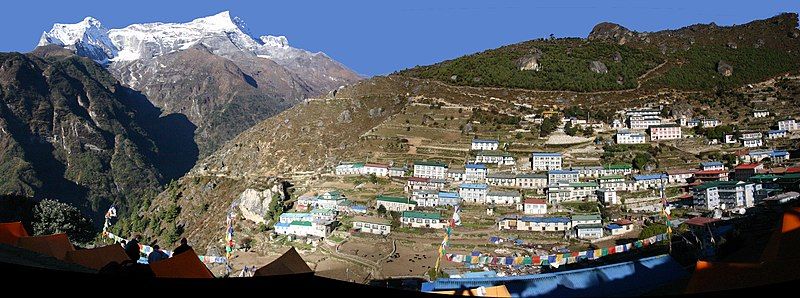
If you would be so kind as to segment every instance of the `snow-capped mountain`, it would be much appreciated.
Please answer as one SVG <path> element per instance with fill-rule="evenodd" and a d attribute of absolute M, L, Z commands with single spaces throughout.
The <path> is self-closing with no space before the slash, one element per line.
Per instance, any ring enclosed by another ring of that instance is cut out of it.
<path fill-rule="evenodd" d="M 147 99 L 166 113 L 183 114 L 197 126 L 196 137 L 202 155 L 210 153 L 225 141 L 258 122 L 310 97 L 325 94 L 331 90 L 361 79 L 356 73 L 321 52 L 314 53 L 290 46 L 286 37 L 266 35 L 255 39 L 241 19 L 232 17 L 228 11 L 197 19 L 184 23 L 154 23 L 134 24 L 118 29 L 107 29 L 96 19 L 89 17 L 76 24 L 55 24 L 51 30 L 42 34 L 39 46 L 60 46 L 102 64 L 123 84 L 146 95 Z"/>

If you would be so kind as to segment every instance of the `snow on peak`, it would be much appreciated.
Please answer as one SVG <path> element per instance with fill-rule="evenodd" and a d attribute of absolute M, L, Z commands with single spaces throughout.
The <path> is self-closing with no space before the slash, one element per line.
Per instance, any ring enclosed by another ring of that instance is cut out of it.
<path fill-rule="evenodd" d="M 198 43 L 202 43 L 216 53 L 231 53 L 231 51 L 241 51 L 275 60 L 280 64 L 297 58 L 310 59 L 317 55 L 304 50 L 290 47 L 286 37 L 268 35 L 255 38 L 249 33 L 244 21 L 237 17 L 232 18 L 228 10 L 213 15 L 195 19 L 185 23 L 155 23 L 133 24 L 121 29 L 107 29 L 96 19 L 89 17 L 76 24 L 55 24 L 49 32 L 45 32 L 40 39 L 39 46 L 54 44 L 66 47 L 76 51 L 80 55 L 86 56 L 104 64 L 110 61 L 130 61 L 140 59 L 147 59 L 190 48 Z"/>

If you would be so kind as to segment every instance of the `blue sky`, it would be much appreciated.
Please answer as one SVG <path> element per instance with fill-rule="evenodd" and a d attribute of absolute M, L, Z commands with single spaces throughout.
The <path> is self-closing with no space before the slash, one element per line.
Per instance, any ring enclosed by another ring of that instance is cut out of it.
<path fill-rule="evenodd" d="M 190 1 L 147 0 L 129 1 L 49 1 L 27 0 L 4 3 L 4 13 L 0 21 L 3 34 L 0 51 L 30 51 L 37 43 L 42 31 L 49 30 L 54 22 L 75 23 L 87 16 L 98 18 L 107 28 L 119 28 L 134 23 L 161 21 L 166 22 L 182 22 L 227 10 L 245 20 L 253 35 L 286 35 L 291 45 L 313 51 L 322 51 L 360 73 L 367 75 L 378 75 L 418 65 L 424 65 L 504 45 L 547 36 L 551 33 L 558 37 L 585 37 L 596 23 L 608 20 L 638 31 L 651 31 L 676 28 L 692 24 L 715 22 L 719 25 L 741 24 L 754 19 L 766 18 L 782 12 L 800 12 L 800 1 L 738 1 L 675 0 L 669 1 L 631 0 L 527 1 L 418 0 L 386 1 L 382 0 L 362 1 L 210 1 L 206 0 Z"/>

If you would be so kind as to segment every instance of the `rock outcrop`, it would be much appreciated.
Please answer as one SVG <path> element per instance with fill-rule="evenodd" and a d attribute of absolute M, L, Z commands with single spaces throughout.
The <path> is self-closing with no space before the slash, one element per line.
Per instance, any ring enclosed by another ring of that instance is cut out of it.
<path fill-rule="evenodd" d="M 604 74 L 608 73 L 608 70 L 606 66 L 603 62 L 595 60 L 596 61 L 591 61 L 589 64 L 589 69 L 593 72 L 600 74 Z"/>
<path fill-rule="evenodd" d="M 728 77 L 732 75 L 733 73 L 733 66 L 724 61 L 720 60 L 717 64 L 717 72 L 723 76 Z"/>

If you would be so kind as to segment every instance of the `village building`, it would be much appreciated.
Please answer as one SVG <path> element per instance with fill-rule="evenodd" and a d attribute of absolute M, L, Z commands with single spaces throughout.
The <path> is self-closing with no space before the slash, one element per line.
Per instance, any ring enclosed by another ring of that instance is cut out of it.
<path fill-rule="evenodd" d="M 391 221 L 384 219 L 375 217 L 359 216 L 354 217 L 352 222 L 353 226 L 353 229 L 359 232 L 375 234 L 380 235 L 386 235 L 390 234 L 391 230 Z"/>
<path fill-rule="evenodd" d="M 646 143 L 646 135 L 642 133 L 638 132 L 624 131 L 620 131 L 616 133 L 616 140 L 617 144 L 642 144 Z"/>
<path fill-rule="evenodd" d="M 727 181 L 729 172 L 726 170 L 710 170 L 706 171 L 698 171 L 694 173 L 694 179 L 702 181 Z"/>
<path fill-rule="evenodd" d="M 376 209 L 379 209 L 381 205 L 388 211 L 397 211 L 397 212 L 414 210 L 418 203 L 414 201 L 409 198 L 399 197 L 395 197 L 379 195 L 376 199 Z"/>
<path fill-rule="evenodd" d="M 661 115 L 661 113 L 660 109 L 656 109 L 644 108 L 642 109 L 634 109 L 626 111 L 625 114 L 627 117 L 638 116 L 657 116 Z"/>
<path fill-rule="evenodd" d="M 768 158 L 774 163 L 780 163 L 785 161 L 789 159 L 789 153 L 784 150 L 761 150 L 757 151 L 751 151 L 743 157 L 745 162 L 759 162 L 767 158 Z"/>
<path fill-rule="evenodd" d="M 539 152 L 533 152 L 531 155 L 531 169 L 534 171 L 541 171 L 558 170 L 562 169 L 563 157 L 561 153 Z"/>
<path fill-rule="evenodd" d="M 720 122 L 716 119 L 703 119 L 699 122 L 701 122 L 702 127 L 707 128 L 720 126 Z"/>
<path fill-rule="evenodd" d="M 718 161 L 711 161 L 707 162 L 701 162 L 700 165 L 700 170 L 704 171 L 715 170 L 724 170 L 725 168 L 723 163 Z"/>
<path fill-rule="evenodd" d="M 314 202 L 310 207 L 325 209 L 336 209 L 337 206 L 346 199 L 337 189 L 332 191 L 325 192 L 319 195 L 315 198 Z"/>
<path fill-rule="evenodd" d="M 516 174 L 516 186 L 523 189 L 534 189 L 541 190 L 548 186 L 547 185 L 548 178 L 546 174 Z"/>
<path fill-rule="evenodd" d="M 553 205 L 561 203 L 561 202 L 578 200 L 594 196 L 597 189 L 597 183 L 593 182 L 573 182 L 569 183 L 563 182 L 549 185 L 547 191 L 547 198 L 549 203 Z"/>
<path fill-rule="evenodd" d="M 778 129 L 781 130 L 792 131 L 797 130 L 800 128 L 797 123 L 795 119 L 786 119 L 788 120 L 783 120 L 778 122 Z"/>
<path fill-rule="evenodd" d="M 415 177 L 409 177 L 405 189 L 406 192 L 412 192 L 415 190 L 425 190 L 423 189 L 440 190 L 447 186 L 447 181 L 443 179 L 435 179 Z"/>
<path fill-rule="evenodd" d="M 734 144 L 738 143 L 738 142 L 735 137 L 735 135 L 731 134 L 725 134 L 724 139 L 724 143 L 727 144 Z"/>
<path fill-rule="evenodd" d="M 465 203 L 474 203 L 481 204 L 485 203 L 486 195 L 488 192 L 488 185 L 484 184 L 465 183 L 459 186 L 459 195 Z"/>
<path fill-rule="evenodd" d="M 547 176 L 548 174 L 548 185 L 553 184 L 561 182 L 565 182 L 569 183 L 574 182 L 579 182 L 579 171 L 563 170 L 549 170 Z"/>
<path fill-rule="evenodd" d="M 485 151 L 494 150 L 498 150 L 499 148 L 499 141 L 497 140 L 481 139 L 473 139 L 471 143 L 471 150 L 478 151 L 484 150 Z"/>
<path fill-rule="evenodd" d="M 296 221 L 309 221 L 309 222 L 313 220 L 313 216 L 309 213 L 295 212 L 283 212 L 279 217 L 279 222 L 282 223 L 288 223 L 286 224 Z"/>
<path fill-rule="evenodd" d="M 523 213 L 527 215 L 543 215 L 547 214 L 547 205 L 545 200 L 532 198 L 526 198 L 521 205 Z"/>
<path fill-rule="evenodd" d="M 438 195 L 439 202 L 438 205 L 441 206 L 453 206 L 460 205 L 461 203 L 461 199 L 460 195 L 456 192 L 450 192 L 440 191 Z"/>
<path fill-rule="evenodd" d="M 324 221 L 332 221 L 336 219 L 337 215 L 335 211 L 331 209 L 327 209 L 317 208 L 312 210 L 311 209 L 310 213 L 312 217 L 312 222 L 313 220 Z"/>
<path fill-rule="evenodd" d="M 338 176 L 353 176 L 362 175 L 362 171 L 365 163 L 340 163 L 335 169 L 335 174 Z"/>
<path fill-rule="evenodd" d="M 753 117 L 756 118 L 761 118 L 768 117 L 770 114 L 768 110 L 760 109 L 756 109 L 754 110 L 753 111 Z"/>
<path fill-rule="evenodd" d="M 417 203 L 419 207 L 435 207 L 439 205 L 439 190 L 431 189 L 424 190 L 416 190 L 412 192 L 411 199 Z"/>
<path fill-rule="evenodd" d="M 720 206 L 720 200 L 719 196 L 718 185 L 708 183 L 704 183 L 700 185 L 692 188 L 693 198 L 693 205 L 697 208 L 705 210 L 712 210 Z"/>
<path fill-rule="evenodd" d="M 662 121 L 661 116 L 631 116 L 628 120 L 628 125 L 629 129 L 634 130 L 646 130 L 651 127 L 661 125 Z"/>
<path fill-rule="evenodd" d="M 442 229 L 446 226 L 446 222 L 442 221 L 441 215 L 438 213 L 429 212 L 411 211 L 404 211 L 401 216 L 400 221 L 402 225 L 409 226 L 415 228 L 423 228 Z"/>
<path fill-rule="evenodd" d="M 408 170 L 407 167 L 403 166 L 404 167 L 390 167 L 389 170 L 389 177 L 405 177 Z"/>
<path fill-rule="evenodd" d="M 511 173 L 493 173 L 486 176 L 486 183 L 491 186 L 512 187 L 516 187 L 516 176 Z"/>
<path fill-rule="evenodd" d="M 667 183 L 672 184 L 687 184 L 694 177 L 694 173 L 698 170 L 694 169 L 671 169 L 666 171 L 666 176 L 667 174 L 668 179 Z"/>
<path fill-rule="evenodd" d="M 633 188 L 636 190 L 655 189 L 659 189 L 662 185 L 662 179 L 665 184 L 668 179 L 668 175 L 659 173 L 655 174 L 633 175 Z"/>
<path fill-rule="evenodd" d="M 682 134 L 681 127 L 676 124 L 663 124 L 659 125 L 650 126 L 650 137 L 652 141 L 669 140 L 674 140 L 682 138 Z"/>
<path fill-rule="evenodd" d="M 778 129 L 780 130 L 769 130 L 767 133 L 767 137 L 768 139 L 772 139 L 785 138 L 787 135 L 787 130 L 782 130 Z"/>
<path fill-rule="evenodd" d="M 617 195 L 617 191 L 613 189 L 603 188 L 599 188 L 596 192 L 598 199 L 598 201 L 606 205 L 615 205 L 619 204 L 619 200 Z"/>
<path fill-rule="evenodd" d="M 365 176 L 366 175 L 374 174 L 375 176 L 382 177 L 388 177 L 389 175 L 389 166 L 384 164 L 370 163 L 365 163 L 362 172 Z"/>
<path fill-rule="evenodd" d="M 613 236 L 621 235 L 629 232 L 634 230 L 634 225 L 632 221 L 625 219 L 621 219 L 607 225 L 606 224 L 606 229 L 609 230 L 610 234 Z"/>
<path fill-rule="evenodd" d="M 719 208 L 723 210 L 744 207 L 753 207 L 755 204 L 755 195 L 757 191 L 761 189 L 761 185 L 753 183 L 738 181 L 714 181 L 712 182 L 707 182 L 693 188 L 694 204 L 697 208 L 708 210 Z"/>
<path fill-rule="evenodd" d="M 414 161 L 414 171 L 413 176 L 416 177 L 438 179 L 446 179 L 447 170 L 448 166 L 442 162 L 428 161 Z"/>
<path fill-rule="evenodd" d="M 734 168 L 734 180 L 739 181 L 747 181 L 751 177 L 757 174 L 759 170 L 764 169 L 764 165 L 758 162 L 753 163 L 744 163 L 740 164 Z"/>
<path fill-rule="evenodd" d="M 578 225 L 574 227 L 576 237 L 580 239 L 597 239 L 603 237 L 603 226 L 600 224 L 587 224 L 585 225 Z"/>
<path fill-rule="evenodd" d="M 576 171 L 578 171 L 579 176 L 579 180 L 581 178 L 596 178 L 602 175 L 604 167 L 600 166 L 577 166 L 575 167 L 570 167 L 569 170 Z"/>
<path fill-rule="evenodd" d="M 614 164 L 610 165 L 605 165 L 603 171 L 602 176 L 611 175 L 621 175 L 625 176 L 630 175 L 634 172 L 633 171 L 632 165 L 628 164 Z"/>
<path fill-rule="evenodd" d="M 447 179 L 452 180 L 450 181 L 460 182 L 465 180 L 465 169 L 463 168 L 449 168 L 447 171 Z"/>
<path fill-rule="evenodd" d="M 298 220 L 290 223 L 279 222 L 274 225 L 274 229 L 275 233 L 283 235 L 292 235 L 300 237 L 307 237 L 311 236 L 315 237 L 324 238 L 328 236 L 332 231 L 332 222 L 310 221 L 302 221 Z"/>
<path fill-rule="evenodd" d="M 562 217 L 531 217 L 525 216 L 517 219 L 516 229 L 522 231 L 534 231 L 549 232 L 568 231 L 570 228 L 570 219 Z"/>
<path fill-rule="evenodd" d="M 618 130 L 623 129 L 624 127 L 623 123 L 618 119 L 614 119 L 611 126 L 613 128 L 611 129 Z"/>
<path fill-rule="evenodd" d="M 626 189 L 625 177 L 620 175 L 608 175 L 606 176 L 602 176 L 597 179 L 598 187 L 613 190 L 621 191 Z"/>
<path fill-rule="evenodd" d="M 571 226 L 584 225 L 589 225 L 596 224 L 598 225 L 602 223 L 601 215 L 597 213 L 591 214 L 576 214 L 571 216 Z"/>
<path fill-rule="evenodd" d="M 742 140 L 742 144 L 744 147 L 751 148 L 755 148 L 763 146 L 763 142 L 761 138 L 744 138 L 740 140 Z"/>
<path fill-rule="evenodd" d="M 699 127 L 701 123 L 701 121 L 694 119 L 687 121 L 685 126 L 690 128 Z"/>
<path fill-rule="evenodd" d="M 508 205 L 515 206 L 520 203 L 521 199 L 521 194 L 516 191 L 488 191 L 485 198 L 485 204 L 504 205 Z"/>
<path fill-rule="evenodd" d="M 517 230 L 518 228 L 518 224 L 519 216 L 511 215 L 512 216 L 507 216 L 500 218 L 497 220 L 498 230 Z"/>
<path fill-rule="evenodd" d="M 466 164 L 465 167 L 465 177 L 464 181 L 472 183 L 479 182 L 484 182 L 488 173 L 488 170 L 485 164 Z"/>
<path fill-rule="evenodd" d="M 476 156 L 474 162 L 478 164 L 495 164 L 499 166 L 512 166 L 516 164 L 514 156 L 509 153 L 496 151 L 480 151 L 474 155 Z"/>

